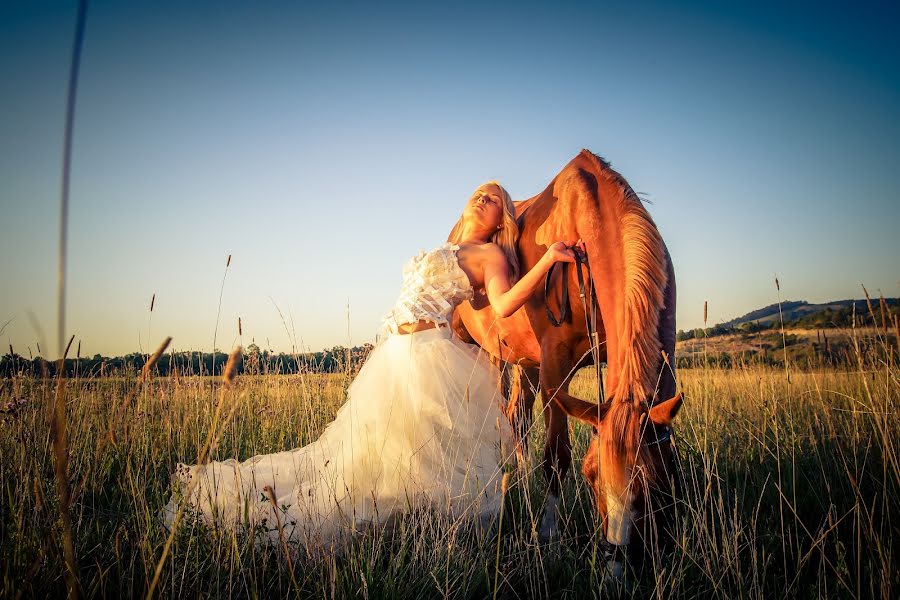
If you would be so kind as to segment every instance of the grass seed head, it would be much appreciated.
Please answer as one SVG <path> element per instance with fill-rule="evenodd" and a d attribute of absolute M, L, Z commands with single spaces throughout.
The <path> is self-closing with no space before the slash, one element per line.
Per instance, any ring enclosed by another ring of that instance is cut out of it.
<path fill-rule="evenodd" d="M 230 354 L 223 372 L 223 380 L 227 388 L 231 387 L 236 377 L 238 360 L 241 355 L 241 347 L 237 346 Z"/>
<path fill-rule="evenodd" d="M 142 377 L 147 377 L 154 366 L 166 349 L 172 340 L 171 336 L 167 336 L 164 340 L 145 364 L 142 370 Z"/>

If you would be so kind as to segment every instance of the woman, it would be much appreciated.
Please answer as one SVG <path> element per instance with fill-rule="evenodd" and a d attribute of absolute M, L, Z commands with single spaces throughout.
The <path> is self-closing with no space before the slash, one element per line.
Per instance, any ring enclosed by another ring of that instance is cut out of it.
<path fill-rule="evenodd" d="M 507 192 L 494 181 L 475 190 L 445 245 L 412 258 L 404 267 L 401 295 L 384 321 L 380 340 L 349 387 L 347 401 L 317 441 L 299 449 L 254 457 L 240 464 L 233 459 L 199 466 L 178 465 L 175 480 L 182 493 L 174 495 L 165 510 L 166 522 L 171 526 L 180 501 L 207 520 L 218 517 L 228 524 L 248 524 L 263 528 L 276 543 L 282 535 L 314 552 L 333 547 L 363 524 L 384 522 L 399 512 L 425 508 L 454 518 L 467 514 L 484 518 L 498 511 L 501 500 L 499 482 L 504 455 L 512 449 L 511 430 L 502 410 L 497 369 L 477 349 L 451 336 L 450 321 L 454 307 L 480 289 L 499 317 L 511 315 L 526 301 L 554 261 L 574 261 L 572 252 L 563 241 L 552 244 L 538 265 L 519 279 L 516 246 L 518 231 L 513 204 Z"/>

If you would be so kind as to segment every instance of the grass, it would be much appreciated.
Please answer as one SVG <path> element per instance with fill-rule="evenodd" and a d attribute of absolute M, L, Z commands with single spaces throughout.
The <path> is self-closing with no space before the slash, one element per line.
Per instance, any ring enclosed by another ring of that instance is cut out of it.
<path fill-rule="evenodd" d="M 899 368 L 883 362 L 846 372 L 832 369 L 792 370 L 789 383 L 783 369 L 766 367 L 681 369 L 678 380 L 688 399 L 677 421 L 677 444 L 685 480 L 685 496 L 679 504 L 676 549 L 666 556 L 654 551 L 630 590 L 636 597 L 803 597 L 895 598 L 900 582 L 894 561 L 900 541 L 900 453 L 898 449 Z M 178 461 L 192 463 L 202 449 L 222 399 L 234 413 L 211 452 L 216 458 L 246 457 L 303 445 L 315 439 L 342 403 L 351 374 L 240 376 L 226 396 L 221 379 L 199 377 L 174 379 L 70 379 L 62 382 L 68 425 L 70 512 L 81 595 L 106 597 L 146 595 L 168 538 L 158 516 L 170 493 L 169 476 Z M 502 526 L 483 529 L 430 514 L 405 515 L 393 532 L 369 531 L 359 537 L 344 555 L 324 560 L 286 559 L 283 545 L 256 547 L 248 537 L 186 521 L 174 539 L 160 575 L 156 596 L 314 597 L 588 597 L 602 595 L 604 573 L 593 505 L 576 463 L 565 484 L 561 505 L 563 536 L 556 544 L 538 544 L 534 534 L 546 487 L 539 468 L 543 431 L 537 418 L 526 471 L 512 474 Z M 60 514 L 49 425 L 57 400 L 56 381 L 19 377 L 0 381 L 0 404 L 13 403 L 0 417 L 0 596 L 60 596 L 66 589 Z M 576 394 L 595 399 L 593 374 L 584 369 L 572 384 Z M 573 424 L 574 456 L 581 458 L 589 441 L 589 429 Z"/>

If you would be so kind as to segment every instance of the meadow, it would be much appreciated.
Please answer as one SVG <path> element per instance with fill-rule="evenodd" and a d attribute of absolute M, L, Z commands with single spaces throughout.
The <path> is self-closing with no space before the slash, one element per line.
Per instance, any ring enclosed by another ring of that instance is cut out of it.
<path fill-rule="evenodd" d="M 595 597 L 608 595 L 592 499 L 579 470 L 591 430 L 571 422 L 575 461 L 563 490 L 561 539 L 539 544 L 535 531 L 546 488 L 540 468 L 543 421 L 537 414 L 526 466 L 511 471 L 503 518 L 487 529 L 422 513 L 405 516 L 391 532 L 372 530 L 358 537 L 343 555 L 321 560 L 302 558 L 285 546 L 256 546 L 248 536 L 186 520 L 170 541 L 158 515 L 170 495 L 169 478 L 177 461 L 194 463 L 213 430 L 209 455 L 241 458 L 296 447 L 315 439 L 342 403 L 353 371 L 330 374 L 238 375 L 231 383 L 212 377 L 37 378 L 21 376 L 0 380 L 0 597 L 58 597 L 67 592 L 64 550 L 68 539 L 77 561 L 76 584 L 80 595 L 94 597 L 141 597 L 151 589 L 159 597 L 277 597 L 466 598 Z M 895 560 L 900 549 L 900 460 L 898 412 L 900 373 L 892 340 L 884 339 L 886 354 L 861 361 L 852 368 L 781 366 L 680 368 L 677 381 L 687 400 L 676 422 L 676 441 L 686 493 L 677 506 L 676 538 L 672 552 L 653 551 L 625 595 L 654 598 L 896 598 L 900 585 Z M 69 499 L 60 503 L 51 430 L 57 398 L 66 413 Z M 597 399 L 594 375 L 586 368 L 572 382 L 576 395 Z"/>

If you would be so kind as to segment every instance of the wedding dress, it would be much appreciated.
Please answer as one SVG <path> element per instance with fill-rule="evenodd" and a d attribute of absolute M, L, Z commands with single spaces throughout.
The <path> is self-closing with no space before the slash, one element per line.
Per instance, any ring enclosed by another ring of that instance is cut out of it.
<path fill-rule="evenodd" d="M 502 501 L 500 486 L 503 464 L 513 450 L 512 431 L 502 409 L 503 401 L 498 384 L 499 372 L 484 354 L 452 335 L 449 325 L 454 307 L 474 294 L 470 282 L 457 261 L 457 244 L 447 244 L 409 259 L 404 268 L 400 297 L 382 323 L 382 335 L 348 389 L 346 402 L 316 441 L 302 448 L 249 458 L 242 463 L 233 459 L 194 466 L 179 464 L 173 479 L 178 489 L 163 512 L 168 527 L 172 525 L 179 502 L 187 502 L 188 513 L 234 527 L 250 525 L 277 543 L 281 535 L 313 552 L 336 547 L 364 525 L 383 523 L 397 514 L 423 508 L 454 519 L 467 516 L 483 519 L 496 513 Z M 436 327 L 409 334 L 398 334 L 398 325 L 422 320 L 434 323 Z M 271 485 L 278 509 L 273 507 L 265 487 Z"/>

